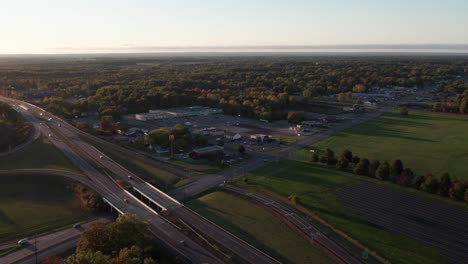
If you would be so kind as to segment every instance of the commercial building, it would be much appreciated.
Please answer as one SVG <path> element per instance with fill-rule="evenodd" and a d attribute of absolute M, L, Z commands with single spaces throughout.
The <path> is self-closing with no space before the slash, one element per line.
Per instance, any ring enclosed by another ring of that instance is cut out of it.
<path fill-rule="evenodd" d="M 219 114 L 223 113 L 222 109 L 214 108 L 199 106 L 191 106 L 193 107 L 180 108 L 164 110 L 151 110 L 147 113 L 136 114 L 135 117 L 136 120 L 144 121 L 157 120 L 173 118 L 184 117 L 207 115 Z"/>
<path fill-rule="evenodd" d="M 224 147 L 218 146 L 208 146 L 200 148 L 196 149 L 192 149 L 194 150 L 188 155 L 192 158 L 195 159 L 210 159 L 208 160 L 222 159 L 225 155 L 224 151 Z"/>

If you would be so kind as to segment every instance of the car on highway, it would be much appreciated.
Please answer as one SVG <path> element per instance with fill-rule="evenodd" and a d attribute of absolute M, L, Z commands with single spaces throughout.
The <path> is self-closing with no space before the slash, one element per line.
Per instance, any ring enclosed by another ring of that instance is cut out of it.
<path fill-rule="evenodd" d="M 125 204 L 126 203 L 129 203 L 129 200 L 128 199 L 124 199 Z"/>
<path fill-rule="evenodd" d="M 77 223 L 73 225 L 73 228 L 80 228 L 81 226 L 81 224 L 79 223 Z"/>
<path fill-rule="evenodd" d="M 52 119 L 53 118 L 48 118 L 48 121 L 51 121 Z"/>
<path fill-rule="evenodd" d="M 43 116 L 43 113 L 38 114 L 41 116 Z"/>
<path fill-rule="evenodd" d="M 48 134 L 49 137 L 53 136 L 51 135 L 53 134 Z"/>
<path fill-rule="evenodd" d="M 131 181 L 132 177 L 131 175 L 130 175 L 128 175 L 128 179 L 130 179 Z"/>
<path fill-rule="evenodd" d="M 59 122 L 58 127 L 61 127 L 61 124 Z"/>
<path fill-rule="evenodd" d="M 103 159 L 103 156 L 101 155 L 98 157 L 101 159 Z"/>
<path fill-rule="evenodd" d="M 24 238 L 26 239 L 22 239 L 17 242 L 18 244 L 22 246 L 29 245 L 29 243 L 28 239 Z"/>

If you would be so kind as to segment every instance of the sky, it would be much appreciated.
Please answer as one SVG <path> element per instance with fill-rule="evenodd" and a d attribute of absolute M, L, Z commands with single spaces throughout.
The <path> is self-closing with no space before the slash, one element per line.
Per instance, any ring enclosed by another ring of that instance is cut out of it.
<path fill-rule="evenodd" d="M 279 49 L 305 50 L 338 49 L 391 49 L 403 44 L 412 49 L 429 48 L 420 44 L 438 44 L 437 49 L 468 50 L 468 0 L 462 0 L 315 0 L 74 0 L 0 0 L 0 54 L 59 53 L 147 52 L 156 51 L 264 50 L 273 51 Z"/>

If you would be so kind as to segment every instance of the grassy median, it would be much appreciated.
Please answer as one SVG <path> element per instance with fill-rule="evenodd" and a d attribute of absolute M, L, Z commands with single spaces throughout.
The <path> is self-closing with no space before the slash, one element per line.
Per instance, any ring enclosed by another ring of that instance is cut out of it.
<path fill-rule="evenodd" d="M 80 203 L 75 197 L 66 187 L 71 182 L 58 176 L 38 174 L 36 175 L 6 175 L 0 175 L 0 243 L 11 240 L 15 240 L 49 231 L 53 229 L 72 224 L 92 217 L 93 213 L 88 210 L 81 208 Z"/>
<path fill-rule="evenodd" d="M 59 150 L 46 138 L 40 138 L 25 148 L 7 156 L 0 157 L 0 170 L 25 169 L 45 169 L 60 170 L 70 172 L 79 173 L 79 171 L 67 158 L 63 153 Z"/>
<path fill-rule="evenodd" d="M 266 209 L 234 195 L 220 191 L 216 191 L 186 203 L 192 209 L 244 240 L 248 242 L 284 263 L 333 263 L 322 252 L 280 220 L 273 215 Z"/>

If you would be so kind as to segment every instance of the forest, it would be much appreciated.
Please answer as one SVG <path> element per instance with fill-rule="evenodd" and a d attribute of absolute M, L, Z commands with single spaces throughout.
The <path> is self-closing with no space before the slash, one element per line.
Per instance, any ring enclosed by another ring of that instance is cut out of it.
<path fill-rule="evenodd" d="M 372 87 L 423 87 L 429 84 L 438 84 L 445 93 L 456 91 L 450 83 L 458 76 L 464 76 L 468 71 L 468 57 L 428 56 L 288 56 L 199 56 L 177 57 L 163 56 L 157 57 L 148 55 L 134 58 L 120 57 L 71 57 L 22 59 L 0 58 L 0 93 L 9 96 L 36 101 L 47 107 L 51 112 L 69 118 L 96 111 L 107 120 L 116 121 L 123 114 L 145 112 L 151 109 L 167 108 L 192 105 L 202 105 L 222 108 L 225 113 L 265 119 L 285 119 L 289 110 L 302 110 L 320 96 L 356 91 L 363 92 Z"/>

